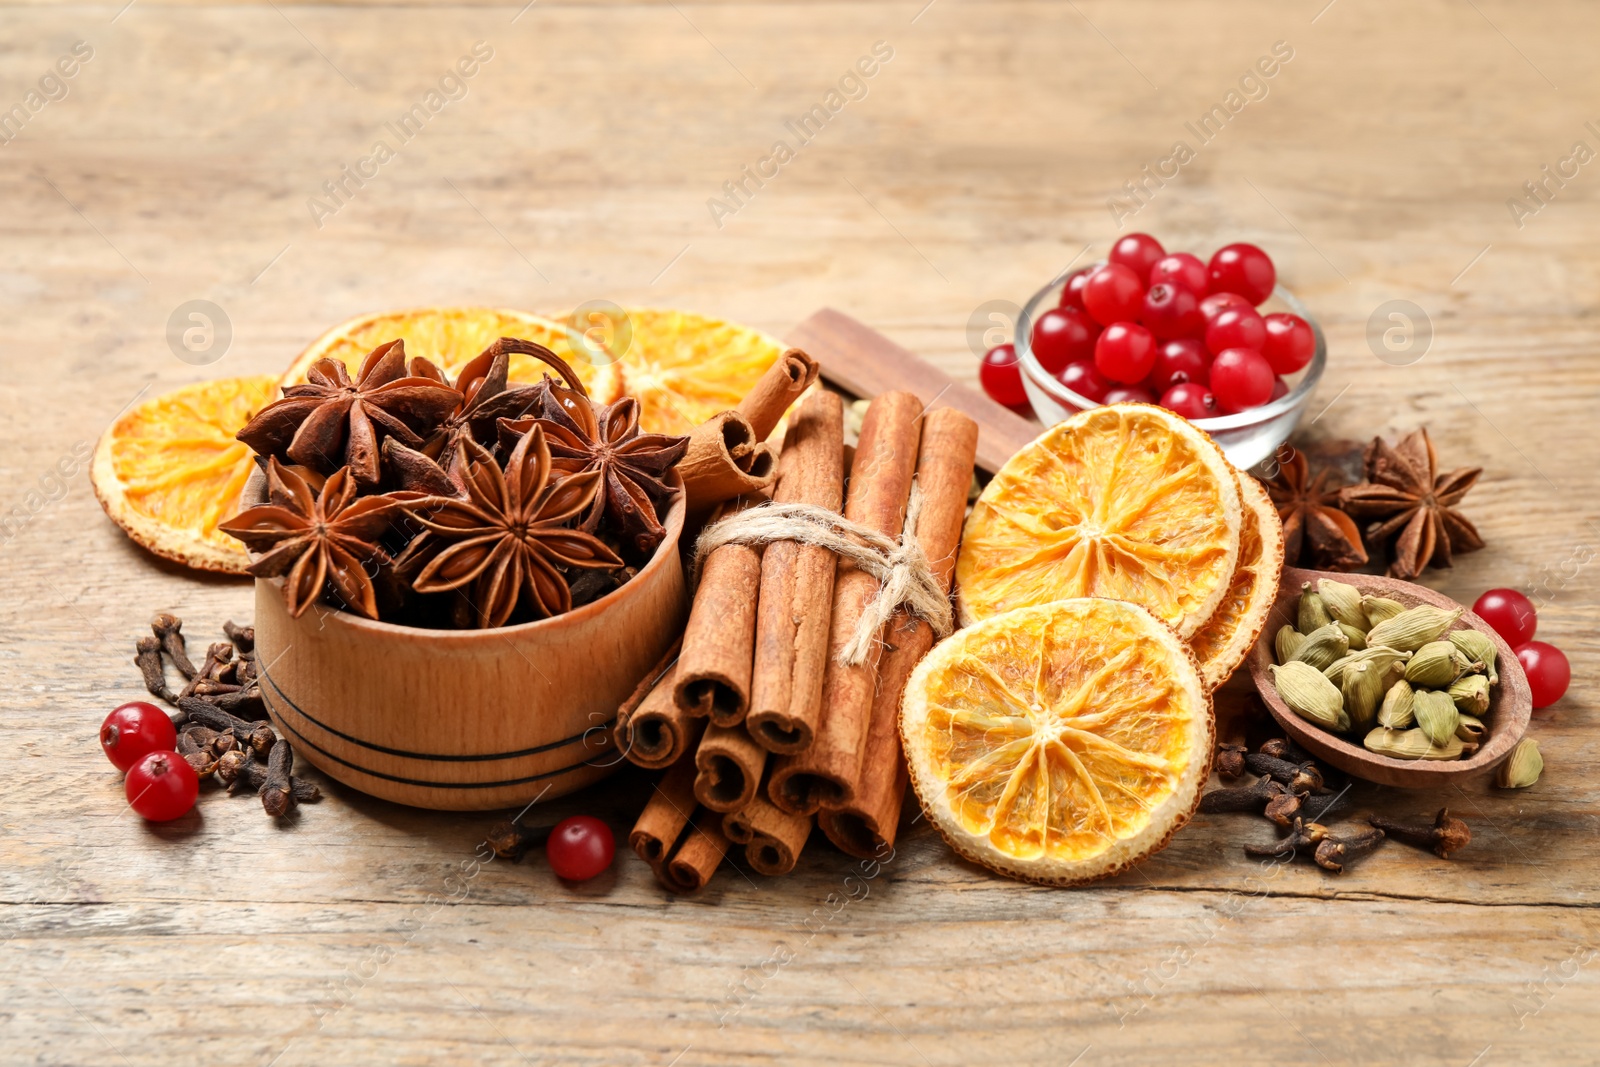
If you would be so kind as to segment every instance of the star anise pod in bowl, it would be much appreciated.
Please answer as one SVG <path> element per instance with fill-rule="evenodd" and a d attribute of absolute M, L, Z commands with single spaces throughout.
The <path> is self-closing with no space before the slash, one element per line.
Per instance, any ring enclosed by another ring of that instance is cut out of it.
<path fill-rule="evenodd" d="M 1456 554 L 1482 549 L 1484 542 L 1476 527 L 1455 508 L 1480 476 L 1482 468 L 1462 468 L 1440 473 L 1436 452 L 1425 427 L 1406 435 L 1392 445 L 1377 436 L 1364 453 L 1368 481 L 1341 490 L 1341 501 L 1348 512 L 1356 517 L 1381 520 L 1368 527 L 1367 538 L 1375 543 L 1393 538 L 1389 576 L 1408 580 L 1417 577 L 1428 566 L 1450 567 Z"/>

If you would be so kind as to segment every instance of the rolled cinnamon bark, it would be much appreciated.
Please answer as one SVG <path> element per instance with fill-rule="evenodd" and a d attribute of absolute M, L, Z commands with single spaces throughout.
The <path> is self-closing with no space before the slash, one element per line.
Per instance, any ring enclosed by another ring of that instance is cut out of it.
<path fill-rule="evenodd" d="M 767 754 L 742 726 L 726 727 L 711 725 L 707 729 L 697 750 L 695 761 L 698 772 L 694 784 L 695 797 L 705 807 L 719 813 L 736 812 L 747 806 L 756 795 L 767 760 Z"/>
<path fill-rule="evenodd" d="M 736 411 L 726 411 L 712 417 L 691 432 L 689 446 L 678 466 L 684 485 L 687 511 L 691 514 L 703 512 L 722 502 L 754 493 L 770 485 L 776 474 L 776 456 L 756 433 L 748 420 Z"/>
<path fill-rule="evenodd" d="M 696 805 L 693 788 L 696 769 L 692 758 L 685 757 L 671 767 L 655 785 L 651 797 L 629 835 L 629 845 L 639 857 L 654 866 L 659 866 L 671 852 L 688 823 Z"/>
<path fill-rule="evenodd" d="M 880 660 L 877 685 L 860 774 L 849 802 L 823 809 L 817 821 L 828 839 L 844 852 L 865 859 L 880 857 L 894 843 L 908 776 L 898 730 L 900 701 L 912 670 L 934 643 L 934 633 L 927 623 L 901 612 L 893 619 L 887 637 L 888 649 Z M 916 475 L 922 503 L 915 534 L 941 587 L 947 592 L 951 584 L 976 456 L 978 424 L 968 416 L 952 408 L 940 408 L 924 416 Z"/>
<path fill-rule="evenodd" d="M 763 554 L 747 729 L 765 749 L 778 753 L 798 753 L 810 747 L 820 716 L 837 558 L 824 547 L 785 541 L 767 545 Z M 839 395 L 821 390 L 802 402 L 789 423 L 782 454 L 774 502 L 811 504 L 838 512 L 843 494 L 843 405 Z"/>
<path fill-rule="evenodd" d="M 837 807 L 851 802 L 860 776 L 872 708 L 881 642 L 875 644 L 863 662 L 846 668 L 839 663 L 839 652 L 850 642 L 861 615 L 880 585 L 872 575 L 841 561 L 835 583 L 820 725 L 811 746 L 803 753 L 784 757 L 776 764 L 769 783 L 770 800 L 781 809 L 795 815 L 815 814 L 824 803 Z M 895 392 L 879 395 L 868 408 L 853 462 L 844 517 L 896 539 L 900 536 L 918 450 L 922 402 L 911 393 Z"/>
<path fill-rule="evenodd" d="M 702 808 L 697 811 L 694 824 L 670 860 L 656 867 L 657 877 L 665 887 L 676 893 L 685 894 L 699 891 L 708 883 L 727 852 L 729 844 L 721 825 L 722 819 Z"/>
<path fill-rule="evenodd" d="M 816 381 L 820 371 L 818 362 L 800 349 L 787 349 L 739 404 L 737 411 L 747 419 L 757 440 L 765 440 L 792 404 Z"/>
<path fill-rule="evenodd" d="M 747 861 L 757 872 L 768 875 L 782 875 L 792 871 L 812 828 L 813 817 L 791 815 L 780 810 L 763 797 L 757 796 L 746 808 L 724 816 L 723 826 L 726 836 L 733 842 L 744 845 Z"/>
<path fill-rule="evenodd" d="M 631 763 L 651 769 L 662 769 L 674 763 L 690 748 L 697 723 L 678 708 L 674 696 L 677 659 L 681 653 L 681 637 L 641 681 L 627 701 L 619 709 L 614 731 L 617 748 Z"/>
<path fill-rule="evenodd" d="M 743 723 L 749 704 L 755 625 L 761 573 L 761 556 L 754 548 L 739 544 L 726 544 L 715 549 L 706 559 L 690 612 L 675 680 L 675 699 L 682 713 L 710 718 L 714 725 L 729 727 Z"/>

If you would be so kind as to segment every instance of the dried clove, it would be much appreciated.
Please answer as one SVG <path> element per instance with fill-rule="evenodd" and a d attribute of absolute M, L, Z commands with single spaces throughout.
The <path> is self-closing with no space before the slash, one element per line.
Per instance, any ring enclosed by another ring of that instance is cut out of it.
<path fill-rule="evenodd" d="M 1270 803 L 1287 792 L 1286 787 L 1271 778 L 1260 777 L 1250 786 L 1213 790 L 1202 797 L 1199 810 L 1206 813 L 1261 810 L 1262 806 Z"/>
<path fill-rule="evenodd" d="M 1283 828 L 1290 828 L 1297 817 L 1312 822 L 1319 822 L 1334 808 L 1341 798 L 1342 794 L 1325 793 L 1320 795 L 1298 794 L 1285 790 L 1282 794 L 1269 801 L 1264 812 L 1267 818 Z"/>
<path fill-rule="evenodd" d="M 160 640 L 163 650 L 183 676 L 187 679 L 193 679 L 198 672 L 187 655 L 186 644 L 181 632 L 182 620 L 169 613 L 159 613 L 152 619 L 151 626 L 153 634 Z"/>
<path fill-rule="evenodd" d="M 1214 765 L 1219 777 L 1226 781 L 1235 781 L 1245 773 L 1245 757 L 1247 750 L 1245 745 L 1237 742 L 1222 742 L 1217 745 Z"/>
<path fill-rule="evenodd" d="M 1371 849 L 1385 838 L 1384 831 L 1375 827 L 1363 829 L 1359 829 L 1346 836 L 1335 838 L 1330 837 L 1317 844 L 1313 857 L 1315 864 L 1336 873 L 1342 872 L 1344 860 Z"/>
<path fill-rule="evenodd" d="M 206 727 L 197 725 L 187 725 L 179 732 L 176 741 L 176 750 L 195 771 L 202 778 L 209 776 L 216 768 L 218 759 L 213 744 L 219 733 Z"/>
<path fill-rule="evenodd" d="M 1377 815 L 1369 817 L 1370 824 L 1392 838 L 1417 847 L 1431 850 L 1441 858 L 1448 859 L 1450 855 L 1469 844 L 1471 839 L 1470 829 L 1464 821 L 1450 816 L 1446 808 L 1440 808 L 1432 825 L 1409 824 Z"/>
<path fill-rule="evenodd" d="M 239 626 L 230 620 L 224 623 L 222 629 L 234 646 L 241 655 L 253 653 L 255 644 L 255 632 L 253 626 Z"/>
<path fill-rule="evenodd" d="M 1273 758 L 1295 763 L 1309 762 L 1313 758 L 1291 740 L 1287 738 L 1275 738 L 1262 743 L 1258 749 L 1259 753 Z"/>
<path fill-rule="evenodd" d="M 263 756 L 269 752 L 277 739 L 270 726 L 261 722 L 249 722 L 239 718 L 213 704 L 192 696 L 179 696 L 177 703 L 190 721 L 219 730 L 229 730 L 242 745 L 246 745 Z"/>
<path fill-rule="evenodd" d="M 1296 817 L 1293 822 L 1290 834 L 1268 846 L 1260 846 L 1248 845 L 1244 846 L 1246 854 L 1255 857 L 1273 857 L 1310 849 L 1328 836 L 1329 831 L 1325 825 Z"/>
<path fill-rule="evenodd" d="M 207 699 L 209 703 L 247 722 L 261 722 L 267 718 L 266 708 L 259 689 L 255 684 L 233 693 L 226 693 Z"/>
<path fill-rule="evenodd" d="M 1291 792 L 1302 793 L 1320 793 L 1325 789 L 1322 773 L 1312 761 L 1294 763 L 1260 753 L 1249 753 L 1244 757 L 1247 768 L 1252 772 L 1270 777 L 1288 786 Z"/>
<path fill-rule="evenodd" d="M 518 863 L 529 849 L 542 844 L 549 838 L 554 825 L 531 827 L 507 820 L 495 826 L 489 833 L 486 840 L 497 856 Z"/>
<path fill-rule="evenodd" d="M 1374 847 L 1384 836 L 1383 830 L 1374 827 L 1361 829 L 1343 836 L 1334 836 L 1325 825 L 1296 818 L 1290 834 L 1269 847 L 1247 845 L 1244 852 L 1253 857 L 1307 857 L 1322 867 L 1335 873 L 1341 872 L 1344 859 Z"/>
<path fill-rule="evenodd" d="M 264 810 L 272 817 L 283 817 L 296 805 L 292 787 L 293 752 L 287 739 L 279 739 L 272 746 L 269 754 L 265 772 L 259 792 Z"/>
<path fill-rule="evenodd" d="M 230 794 L 258 793 L 265 781 L 266 767 L 238 750 L 224 754 L 219 760 L 216 771 L 218 778 L 228 785 Z M 320 790 L 315 784 L 291 775 L 290 780 L 293 798 L 298 803 L 315 802 L 321 798 Z"/>
<path fill-rule="evenodd" d="M 136 643 L 136 654 L 134 662 L 143 676 L 145 687 L 151 695 L 170 704 L 176 704 L 177 696 L 168 686 L 165 678 L 160 639 L 154 636 L 140 638 Z"/>

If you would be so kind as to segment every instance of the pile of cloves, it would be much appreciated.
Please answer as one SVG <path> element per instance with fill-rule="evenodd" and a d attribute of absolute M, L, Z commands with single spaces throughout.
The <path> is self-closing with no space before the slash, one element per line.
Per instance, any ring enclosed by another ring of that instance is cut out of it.
<path fill-rule="evenodd" d="M 138 638 L 134 662 L 142 674 L 147 692 L 177 709 L 173 722 L 178 731 L 177 751 L 204 781 L 215 780 L 226 786 L 230 795 L 253 794 L 260 797 L 264 810 L 274 818 L 288 814 L 298 803 L 320 800 L 320 790 L 313 784 L 293 776 L 293 751 L 287 739 L 278 738 L 267 720 L 266 708 L 260 693 L 253 627 L 224 623 L 227 641 L 210 644 L 201 666 L 196 667 L 188 655 L 181 619 L 163 612 L 152 619 L 152 636 Z M 174 691 L 166 681 L 168 663 L 186 680 L 182 690 Z"/>
<path fill-rule="evenodd" d="M 1257 858 L 1309 859 L 1324 869 L 1338 874 L 1348 859 L 1372 849 L 1387 837 L 1431 851 L 1444 859 L 1468 844 L 1472 836 L 1466 824 L 1441 807 L 1432 824 L 1412 824 L 1375 815 L 1369 817 L 1366 825 L 1354 826 L 1341 833 L 1322 823 L 1337 807 L 1346 791 L 1330 789 L 1316 763 L 1286 737 L 1266 741 L 1252 753 L 1242 741 L 1226 741 L 1218 744 L 1214 768 L 1225 782 L 1235 782 L 1250 774 L 1257 776 L 1251 784 L 1217 789 L 1203 795 L 1199 810 L 1206 813 L 1245 812 L 1261 813 L 1285 833 L 1269 846 L 1245 845 L 1245 854 Z"/>

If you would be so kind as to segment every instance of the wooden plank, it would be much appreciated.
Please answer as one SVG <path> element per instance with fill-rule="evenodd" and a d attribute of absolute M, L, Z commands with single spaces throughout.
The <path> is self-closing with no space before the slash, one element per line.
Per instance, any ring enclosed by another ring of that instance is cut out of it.
<path fill-rule="evenodd" d="M 824 378 L 835 386 L 858 397 L 869 398 L 894 389 L 913 392 L 931 406 L 947 406 L 962 411 L 979 423 L 978 468 L 993 474 L 1010 456 L 1037 436 L 1044 428 L 1036 421 L 1019 416 L 972 387 L 957 382 L 939 368 L 852 317 L 829 307 L 814 313 L 788 332 L 787 340 L 819 360 Z"/>

